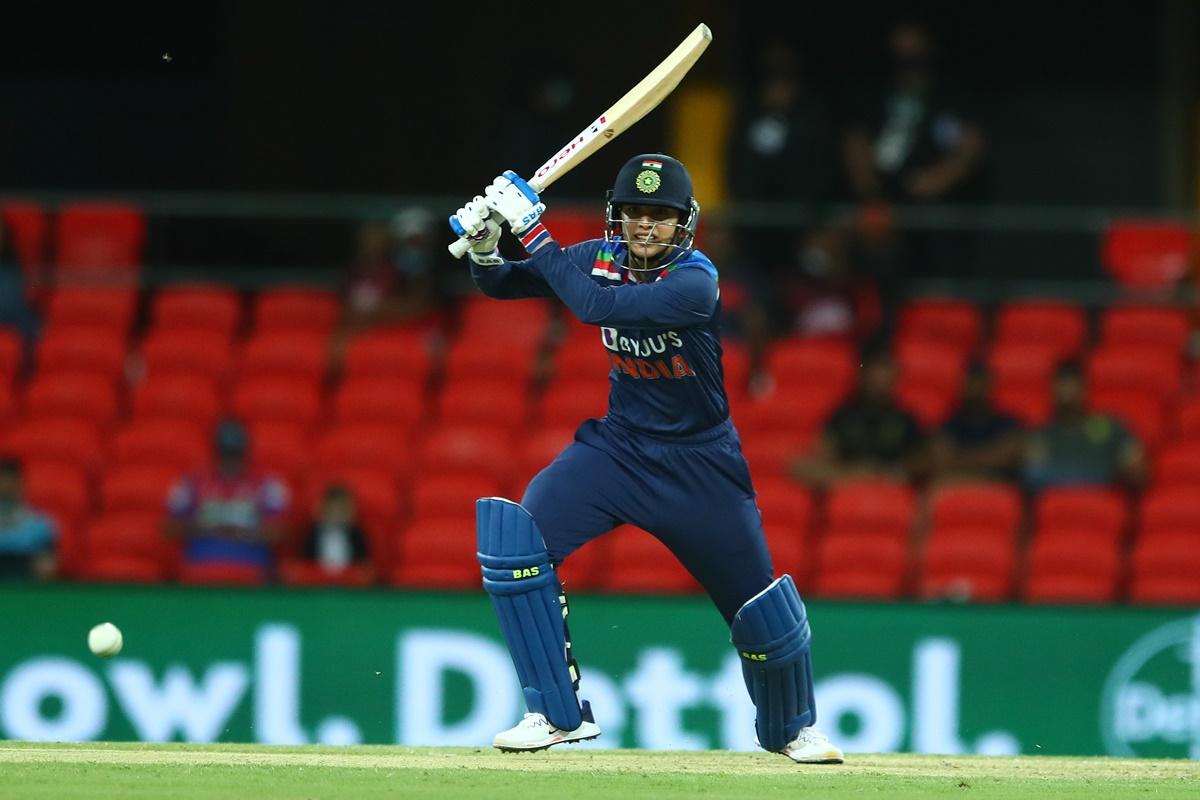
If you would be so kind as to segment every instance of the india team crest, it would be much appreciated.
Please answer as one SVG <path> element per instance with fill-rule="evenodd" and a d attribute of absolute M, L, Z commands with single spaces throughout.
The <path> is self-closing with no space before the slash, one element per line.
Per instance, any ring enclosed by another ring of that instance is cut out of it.
<path fill-rule="evenodd" d="M 661 176 L 657 171 L 650 169 L 645 169 L 638 173 L 636 180 L 636 186 L 639 191 L 646 194 L 652 194 L 658 190 L 661 186 Z"/>

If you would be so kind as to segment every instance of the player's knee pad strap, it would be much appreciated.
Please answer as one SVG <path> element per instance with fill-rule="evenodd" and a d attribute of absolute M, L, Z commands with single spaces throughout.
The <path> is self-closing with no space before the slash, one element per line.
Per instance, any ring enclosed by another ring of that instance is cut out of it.
<path fill-rule="evenodd" d="M 484 498 L 477 501 L 477 556 L 482 568 L 484 588 L 490 595 L 530 710 L 542 713 L 558 728 L 572 731 L 582 723 L 581 712 L 575 689 L 576 671 L 568 661 L 562 592 L 545 544 L 530 514 L 519 504 L 499 498 Z"/>
<path fill-rule="evenodd" d="M 810 630 L 804 606 L 791 577 L 785 574 L 771 583 L 768 587 L 745 603 L 735 616 L 731 628 L 731 639 L 739 654 L 748 690 L 757 709 L 756 728 L 760 745 L 768 751 L 780 750 L 797 735 L 800 728 L 814 724 L 816 719 L 810 656 Z"/>

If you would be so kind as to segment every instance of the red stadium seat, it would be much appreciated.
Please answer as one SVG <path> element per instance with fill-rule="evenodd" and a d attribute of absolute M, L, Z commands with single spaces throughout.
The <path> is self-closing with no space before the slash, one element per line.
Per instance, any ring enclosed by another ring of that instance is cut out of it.
<path fill-rule="evenodd" d="M 732 409 L 731 413 L 739 430 L 749 437 L 759 434 L 770 435 L 789 433 L 810 441 L 815 439 L 833 413 L 845 398 L 845 387 L 817 383 L 805 390 L 798 386 L 780 387 L 763 397 L 748 399 Z"/>
<path fill-rule="evenodd" d="M 256 332 L 246 341 L 239 354 L 238 372 L 243 377 L 266 378 L 271 377 L 319 382 L 324 380 L 329 362 L 329 340 L 326 334 L 306 331 L 284 330 Z"/>
<path fill-rule="evenodd" d="M 924 298 L 911 301 L 902 308 L 898 322 L 897 339 L 902 340 L 917 340 L 941 343 L 951 343 L 957 346 L 963 356 L 969 355 L 980 342 L 983 330 L 983 313 L 975 303 L 956 299 L 936 298 Z"/>
<path fill-rule="evenodd" d="M 0 445 L 4 453 L 28 461 L 51 461 L 75 465 L 94 477 L 105 462 L 105 456 L 102 437 L 96 424 L 77 417 L 57 418 L 47 417 L 24 421 L 6 432 Z"/>
<path fill-rule="evenodd" d="M 806 588 L 812 568 L 811 559 L 811 543 L 802 530 L 786 525 L 776 525 L 764 521 L 764 534 L 767 540 L 774 570 L 777 575 L 790 574 L 802 591 Z"/>
<path fill-rule="evenodd" d="M 305 331 L 327 336 L 337 323 L 341 313 L 341 301 L 337 293 L 331 290 L 314 287 L 294 286 L 279 286 L 260 290 L 254 298 L 252 314 L 253 330 L 259 333 L 270 331 Z"/>
<path fill-rule="evenodd" d="M 115 420 L 118 408 L 116 381 L 113 376 L 95 372 L 71 371 L 39 373 L 26 386 L 23 406 L 27 419 L 78 417 L 104 428 Z"/>
<path fill-rule="evenodd" d="M 24 345 L 21 335 L 13 328 L 0 328 L 0 376 L 3 380 L 10 381 L 22 368 L 24 360 Z"/>
<path fill-rule="evenodd" d="M 212 426 L 221 411 L 221 402 L 214 379 L 208 376 L 177 373 L 164 375 L 150 378 L 133 388 L 131 395 L 133 417 L 138 420 L 177 420 L 195 424 L 206 430 Z"/>
<path fill-rule="evenodd" d="M 414 331 L 382 330 L 367 332 L 354 337 L 347 347 L 344 358 L 343 371 L 344 377 L 395 377 L 422 383 L 427 381 L 432 369 L 433 361 L 429 344 L 424 335 Z"/>
<path fill-rule="evenodd" d="M 1130 512 L 1128 502 L 1120 492 L 1107 488 L 1078 486 L 1074 487 L 1054 487 L 1043 490 L 1034 501 L 1033 510 L 1035 532 L 1072 529 L 1084 531 L 1098 543 L 1115 545 L 1125 537 L 1129 523 Z"/>
<path fill-rule="evenodd" d="M 574 552 L 561 564 L 556 569 L 564 590 L 569 593 L 579 590 L 592 590 L 601 588 L 611 567 L 611 552 L 608 542 L 609 536 L 602 535 L 590 541 Z"/>
<path fill-rule="evenodd" d="M 1186 275 L 1193 257 L 1194 237 L 1187 223 L 1155 220 L 1120 219 L 1112 222 L 1103 234 L 1101 249 L 1101 259 L 1106 271 L 1120 283 L 1131 288 L 1146 289 L 1169 287 L 1175 285 Z"/>
<path fill-rule="evenodd" d="M 1166 352 L 1183 353 L 1191 332 L 1191 325 L 1186 311 L 1181 308 L 1161 306 L 1113 306 L 1100 311 L 1098 344 L 1102 347 L 1125 346 L 1160 348 Z"/>
<path fill-rule="evenodd" d="M 0 204 L 0 223 L 11 240 L 14 252 L 25 274 L 27 285 L 27 297 L 36 302 L 39 292 L 33 280 L 48 261 L 47 250 L 51 217 L 40 203 L 32 201 L 8 200 Z"/>
<path fill-rule="evenodd" d="M 413 426 L 426 420 L 426 389 L 423 384 L 403 378 L 386 376 L 380 377 L 365 376 L 345 379 L 338 387 L 333 398 L 333 418 L 340 423 L 370 423 Z"/>
<path fill-rule="evenodd" d="M 64 326 L 50 327 L 38 340 L 36 348 L 36 360 L 38 372 L 94 372 L 114 380 L 123 379 L 127 352 L 124 332 L 105 327 Z"/>
<path fill-rule="evenodd" d="M 745 432 L 742 444 L 743 454 L 750 466 L 752 480 L 756 481 L 761 477 L 772 475 L 788 475 L 791 464 L 799 457 L 809 452 L 818 436 L 817 432 L 801 433 L 793 431 L 752 430 Z M 740 427 L 740 418 L 735 416 L 735 421 Z"/>
<path fill-rule="evenodd" d="M 609 390 L 609 383 L 605 377 L 597 375 L 584 378 L 559 378 L 541 396 L 538 401 L 537 417 L 541 424 L 549 426 L 558 426 L 577 425 L 589 418 L 600 418 L 606 416 Z"/>
<path fill-rule="evenodd" d="M 961 389 L 967 364 L 967 355 L 960 344 L 952 341 L 940 341 L 911 338 L 899 338 L 893 344 L 893 357 L 899 369 L 900 384 L 913 383 L 939 388 L 948 394 L 957 397 Z"/>
<path fill-rule="evenodd" d="M 214 562 L 190 563 L 185 562 L 179 568 L 178 581 L 184 585 L 239 586 L 250 587 L 264 585 L 266 576 L 260 568 L 247 564 Z"/>
<path fill-rule="evenodd" d="M 1175 407 L 1171 430 L 1171 434 L 1179 439 L 1194 440 L 1200 440 L 1200 395 L 1192 395 L 1181 399 Z"/>
<path fill-rule="evenodd" d="M 234 362 L 233 350 L 228 337 L 224 333 L 208 330 L 168 329 L 150 332 L 142 342 L 139 349 L 147 375 L 151 380 L 164 376 L 181 374 L 191 377 L 203 376 L 221 384 L 232 374 Z"/>
<path fill-rule="evenodd" d="M 250 463 L 257 468 L 277 473 L 290 483 L 294 483 L 300 474 L 310 463 L 311 450 L 306 426 L 292 422 L 265 420 L 249 425 L 249 443 Z"/>
<path fill-rule="evenodd" d="M 1020 386 L 997 386 L 992 391 L 991 400 L 996 409 L 1012 415 L 1025 425 L 1031 427 L 1045 424 L 1050 420 L 1052 413 L 1052 398 L 1049 388 L 1031 388 Z"/>
<path fill-rule="evenodd" d="M 264 378 L 245 378 L 233 387 L 232 407 L 236 415 L 247 423 L 262 421 L 290 422 L 311 428 L 323 413 L 320 390 L 317 384 L 311 380 L 268 377 Z"/>
<path fill-rule="evenodd" d="M 551 305 L 544 299 L 532 299 L 498 302 L 490 298 L 477 295 L 468 298 L 462 306 L 459 327 L 461 337 L 471 339 L 506 338 L 515 343 L 539 342 L 548 333 Z"/>
<path fill-rule="evenodd" d="M 393 474 L 387 471 L 347 464 L 337 465 L 321 465 L 315 468 L 310 475 L 305 491 L 303 507 L 315 507 L 325 489 L 334 484 L 344 485 L 353 496 L 360 515 L 369 529 L 380 528 L 390 529 L 404 511 L 402 487 Z M 376 555 L 382 564 L 390 554 L 377 552 Z M 372 542 L 378 549 L 384 542 Z"/>
<path fill-rule="evenodd" d="M 812 527 L 815 501 L 811 490 L 793 480 L 780 476 L 764 476 L 754 481 L 757 493 L 756 502 L 761 512 L 764 525 L 770 525 L 776 530 L 787 530 L 793 532 L 793 536 L 801 540 L 806 539 Z"/>
<path fill-rule="evenodd" d="M 166 506 L 169 491 L 182 474 L 179 470 L 171 466 L 155 465 L 132 465 L 128 466 L 117 466 L 105 473 L 100 479 L 100 509 L 106 513 L 162 513 Z"/>
<path fill-rule="evenodd" d="M 1057 360 L 1079 354 L 1089 338 L 1089 326 L 1087 316 L 1083 308 L 1077 305 L 1059 301 L 1030 299 L 1010 301 L 1000 306 L 995 313 L 994 322 L 995 330 L 993 339 L 994 343 L 1041 345 L 1052 344 L 1056 349 Z"/>
<path fill-rule="evenodd" d="M 459 378 L 447 380 L 435 400 L 436 418 L 443 425 L 477 425 L 493 427 L 499 430 L 514 430 L 523 427 L 529 419 L 530 408 L 528 384 L 520 381 L 508 381 L 496 378 L 486 379 Z"/>
<path fill-rule="evenodd" d="M 110 455 L 110 464 L 122 466 L 146 465 L 151 466 L 164 466 L 180 470 L 194 469 L 208 464 L 212 458 L 211 441 L 204 427 L 194 422 L 180 419 L 158 419 L 151 418 L 135 420 L 116 432 L 111 440 Z"/>
<path fill-rule="evenodd" d="M 414 478 L 412 486 L 411 505 L 413 519 L 418 520 L 438 518 L 450 518 L 463 520 L 473 528 L 475 517 L 475 501 L 483 497 L 501 496 L 502 486 L 499 481 L 482 474 L 469 474 L 421 473 Z"/>
<path fill-rule="evenodd" d="M 1039 530 L 1031 544 L 1029 556 L 1029 573 L 1024 592 L 1024 600 L 1035 603 L 1080 603 L 1103 604 L 1115 601 L 1121 566 L 1121 556 L 1115 538 L 1094 535 L 1091 531 L 1073 526 L 1065 529 L 1048 528 Z"/>
<path fill-rule="evenodd" d="M 915 497 L 912 489 L 904 484 L 872 480 L 846 480 L 833 485 L 826 491 L 825 506 L 825 535 L 852 533 L 907 543 L 915 518 Z"/>
<path fill-rule="evenodd" d="M 162 288 L 150 297 L 150 318 L 152 331 L 175 330 L 204 330 L 223 335 L 227 340 L 233 337 L 241 324 L 242 301 L 238 291 L 230 286 L 206 283 L 183 283 Z"/>
<path fill-rule="evenodd" d="M 1007 542 L 995 537 L 989 527 L 978 529 L 958 529 L 950 536 L 935 530 L 922 552 L 918 582 L 918 594 L 924 598 L 955 599 L 978 601 L 998 601 L 1008 599 L 1011 595 L 1016 562 L 1016 551 L 1012 542 Z"/>
<path fill-rule="evenodd" d="M 932 489 L 931 512 L 932 535 L 936 537 L 945 532 L 968 529 L 976 536 L 985 535 L 1011 546 L 1015 540 L 1023 511 L 1021 495 L 1016 487 L 1006 483 L 980 481 L 957 483 L 938 486 Z"/>
<path fill-rule="evenodd" d="M 904 593 L 908 569 L 909 549 L 905 540 L 882 538 L 874 534 L 830 533 L 818 541 L 816 547 L 816 566 L 812 588 L 813 595 L 821 597 L 849 599 L 896 599 Z"/>
<path fill-rule="evenodd" d="M 439 518 L 417 520 L 402 533 L 397 544 L 397 557 L 389 578 L 390 584 L 415 588 L 466 589 L 482 591 L 480 567 L 476 559 L 476 534 L 473 517 Z"/>
<path fill-rule="evenodd" d="M 329 429 L 315 439 L 313 453 L 315 465 L 321 469 L 363 468 L 389 474 L 393 480 L 408 479 L 413 459 L 410 429 L 406 426 L 388 425 L 368 423 L 345 423 Z"/>
<path fill-rule="evenodd" d="M 634 593 L 660 594 L 701 592 L 699 584 L 660 541 L 644 531 L 629 525 L 624 525 L 605 535 L 610 556 L 610 570 L 602 585 L 607 591 Z"/>
<path fill-rule="evenodd" d="M 821 340 L 782 340 L 772 345 L 766 356 L 766 369 L 776 382 L 777 391 L 789 391 L 795 389 L 801 392 L 808 391 L 815 386 L 825 387 L 828 392 L 843 397 L 847 396 L 856 382 L 859 363 L 858 356 L 848 344 Z"/>
<path fill-rule="evenodd" d="M 128 334 L 132 326 L 137 307 L 138 295 L 136 288 L 73 287 L 68 286 L 51 290 L 47 304 L 46 321 L 50 329 L 62 327 L 80 327 L 103 328 L 123 336 Z"/>
<path fill-rule="evenodd" d="M 1200 441 L 1193 441 L 1184 440 L 1164 445 L 1154 459 L 1153 472 L 1153 483 L 1157 486 L 1180 485 L 1189 486 L 1200 492 Z"/>
<path fill-rule="evenodd" d="M 1059 356 L 1059 346 L 1049 342 L 997 342 L 990 350 L 986 361 L 995 387 L 1023 387 L 1034 388 L 1048 393 L 1052 378 Z"/>
<path fill-rule="evenodd" d="M 59 205 L 55 219 L 53 245 L 58 279 L 64 283 L 105 277 L 110 280 L 118 274 L 124 274 L 129 279 L 135 277 L 141 266 L 146 237 L 146 221 L 143 211 L 135 205 L 119 202 L 73 201 Z"/>
<path fill-rule="evenodd" d="M 87 472 L 79 466 L 53 461 L 40 461 L 33 457 L 23 466 L 22 485 L 25 498 L 31 506 L 50 514 L 72 527 L 80 524 L 89 516 L 92 509 L 92 496 Z"/>
<path fill-rule="evenodd" d="M 419 440 L 416 447 L 417 464 L 421 472 L 468 475 L 484 475 L 505 486 L 513 476 L 517 462 L 508 432 L 489 427 L 471 426 L 444 426 L 430 431 Z"/>
<path fill-rule="evenodd" d="M 446 380 L 451 381 L 490 379 L 525 386 L 531 382 L 541 356 L 539 340 L 511 340 L 492 333 L 490 338 L 482 338 L 478 335 L 461 334 L 451 343 L 443 366 Z"/>
<path fill-rule="evenodd" d="M 581 379 L 604 382 L 611 368 L 608 351 L 603 347 L 599 329 L 593 328 L 567 340 L 558 348 L 553 357 L 553 375 L 556 382 L 573 379 Z"/>
<path fill-rule="evenodd" d="M 567 447 L 573 442 L 576 424 L 551 427 L 536 425 L 514 436 L 515 473 L 518 479 L 518 485 L 513 485 L 514 494 L 520 494 L 519 489 L 523 489 L 530 479 L 547 466 Z"/>
<path fill-rule="evenodd" d="M 953 414 L 959 403 L 959 393 L 934 384 L 926 384 L 909 380 L 902 380 L 896 390 L 896 401 L 913 415 L 925 430 L 936 430 Z"/>
<path fill-rule="evenodd" d="M 1191 486 L 1167 486 L 1152 488 L 1144 493 L 1139 508 L 1138 535 L 1139 539 L 1148 532 L 1166 530 L 1200 530 L 1200 495 Z"/>
<path fill-rule="evenodd" d="M 1200 535 L 1194 527 L 1188 530 L 1143 537 L 1136 542 L 1132 553 L 1129 597 L 1131 601 L 1137 603 L 1194 606 L 1200 604 Z"/>
<path fill-rule="evenodd" d="M 1182 365 L 1178 354 L 1156 347 L 1108 346 L 1095 349 L 1088 358 L 1087 368 L 1088 386 L 1093 391 L 1114 389 L 1129 391 L 1141 391 L 1159 397 L 1168 397 L 1177 393 L 1182 384 Z"/>
<path fill-rule="evenodd" d="M 179 545 L 169 539 L 164 530 L 164 515 L 161 510 L 156 513 L 118 513 L 104 514 L 94 519 L 87 528 L 88 559 L 83 574 L 84 579 L 129 582 L 156 582 L 168 579 L 177 568 Z"/>

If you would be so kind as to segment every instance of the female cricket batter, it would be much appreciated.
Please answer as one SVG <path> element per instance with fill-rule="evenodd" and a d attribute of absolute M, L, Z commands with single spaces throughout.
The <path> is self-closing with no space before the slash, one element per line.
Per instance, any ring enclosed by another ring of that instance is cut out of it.
<path fill-rule="evenodd" d="M 690 177 L 681 162 L 660 153 L 635 156 L 622 167 L 608 196 L 606 237 L 561 248 L 539 219 L 546 208 L 533 188 L 509 170 L 450 218 L 453 233 L 468 240 L 472 277 L 485 295 L 500 299 L 557 296 L 582 322 L 597 326 L 612 364 L 608 415 L 581 423 L 573 443 L 531 481 L 520 505 L 497 497 L 477 500 L 478 558 L 530 711 L 517 726 L 497 734 L 493 746 L 506 751 L 531 751 L 599 736 L 589 705 L 578 697 L 578 673 L 565 624 L 566 601 L 554 568 L 582 544 L 628 522 L 657 536 L 703 586 L 729 625 L 756 714 L 758 744 L 801 763 L 841 763 L 844 754 L 815 728 L 808 620 L 791 576 L 775 578 L 747 465 L 727 405 L 718 332 L 721 310 L 716 267 L 693 246 L 699 214 Z M 498 254 L 497 245 L 505 221 L 530 256 L 511 262 Z"/>

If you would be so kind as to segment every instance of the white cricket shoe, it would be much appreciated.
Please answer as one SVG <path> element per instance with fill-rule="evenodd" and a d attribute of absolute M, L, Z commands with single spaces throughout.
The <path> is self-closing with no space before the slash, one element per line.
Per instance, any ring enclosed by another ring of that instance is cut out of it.
<path fill-rule="evenodd" d="M 836 764 L 843 763 L 844 757 L 842 750 L 834 745 L 825 734 L 812 727 L 800 728 L 797 736 L 779 752 L 798 763 L 809 764 Z"/>
<path fill-rule="evenodd" d="M 542 713 L 526 713 L 521 721 L 515 726 L 496 735 L 493 742 L 494 747 L 505 752 L 530 752 L 546 749 L 554 745 L 594 739 L 601 735 L 601 730 L 595 722 L 584 719 L 576 730 L 566 731 L 554 727 Z"/>

